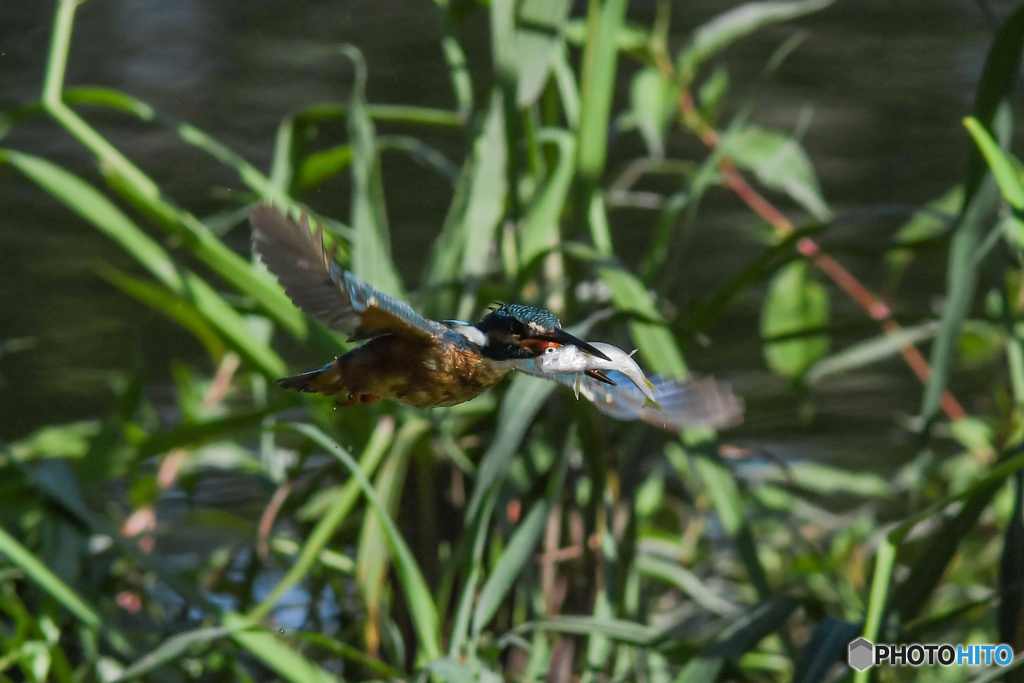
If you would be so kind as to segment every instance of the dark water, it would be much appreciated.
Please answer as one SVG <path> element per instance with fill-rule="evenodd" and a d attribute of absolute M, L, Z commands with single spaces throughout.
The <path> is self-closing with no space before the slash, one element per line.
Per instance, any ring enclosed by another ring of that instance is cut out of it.
<path fill-rule="evenodd" d="M 982 4 L 969 0 L 843 0 L 818 15 L 763 31 L 727 52 L 735 105 L 755 85 L 768 55 L 797 30 L 807 31 L 803 44 L 760 91 L 752 118 L 763 125 L 790 131 L 811 116 L 803 139 L 830 204 L 843 218 L 821 242 L 872 289 L 879 290 L 886 276 L 879 249 L 901 221 L 898 209 L 930 201 L 962 180 L 968 143 L 959 120 L 968 113 L 992 31 Z M 326 55 L 339 42 L 361 47 L 368 63 L 370 101 L 451 108 L 453 99 L 439 44 L 438 14 L 432 1 L 241 2 L 237 0 L 92 0 L 78 11 L 67 83 L 110 85 L 148 102 L 158 111 L 194 123 L 263 169 L 269 165 L 276 125 L 283 115 L 311 102 L 344 100 L 350 90 L 351 68 L 344 59 Z M 44 424 L 104 415 L 111 404 L 110 376 L 142 364 L 151 378 L 167 378 L 169 358 L 202 359 L 199 347 L 171 324 L 115 291 L 93 273 L 98 261 L 131 268 L 119 249 L 8 168 L 0 169 L 0 341 L 19 337 L 29 348 L 0 356 L 0 438 L 15 439 Z M 896 419 L 917 412 L 921 386 L 897 359 L 826 382 L 814 393 L 812 419 L 802 418 L 801 399 L 765 370 L 756 336 L 762 290 L 749 291 L 708 334 L 712 344 L 689 349 L 693 367 L 730 380 L 748 398 L 748 421 L 732 435 L 783 456 L 837 462 L 856 467 L 888 467 L 912 454 Z M 222 207 L 217 190 L 238 185 L 230 172 L 160 131 L 100 112 L 87 116 L 180 204 L 202 216 Z M 717 288 L 764 249 L 750 231 L 753 219 L 730 195 L 716 190 L 706 201 L 688 250 L 676 257 L 671 299 L 683 307 Z M 447 182 L 404 157 L 390 156 L 383 163 L 397 261 L 408 282 L 416 282 L 422 255 L 437 234 L 451 196 Z M 39 95 L 51 27 L 51 2 L 0 2 L 0 104 L 8 106 Z M 87 155 L 65 134 L 44 120 L 21 125 L 2 144 L 57 160 L 97 181 Z M 914 322 L 932 314 L 945 272 L 945 253 L 937 249 L 916 262 L 896 301 L 900 318 Z M 637 209 L 615 212 L 616 249 L 627 261 L 644 251 L 655 215 Z M 483 12 L 475 13 L 460 34 L 480 94 L 488 80 L 488 27 Z M 680 45 L 694 26 L 737 3 L 705 0 L 674 3 L 673 46 Z M 833 349 L 878 333 L 844 294 L 832 292 L 833 319 L 850 331 L 833 340 Z M 468 151 L 462 133 L 382 126 L 382 131 L 418 134 L 457 161 Z M 347 185 L 336 179 L 306 199 L 319 210 L 343 217 L 347 211 Z M 612 171 L 641 151 L 637 139 L 626 135 L 611 146 Z M 667 141 L 670 156 L 692 156 L 701 152 L 689 137 L 674 132 Z M 655 3 L 642 1 L 631 8 L 630 18 L 649 24 Z M 971 401 L 970 386 L 956 386 L 969 410 L 986 407 Z M 1014 3 L 996 2 L 990 8 L 1004 18 Z M 238 230 L 228 238 L 242 251 L 247 236 Z M 628 73 L 637 67 L 626 58 L 621 67 Z M 617 96 L 625 102 L 626 80 Z"/>

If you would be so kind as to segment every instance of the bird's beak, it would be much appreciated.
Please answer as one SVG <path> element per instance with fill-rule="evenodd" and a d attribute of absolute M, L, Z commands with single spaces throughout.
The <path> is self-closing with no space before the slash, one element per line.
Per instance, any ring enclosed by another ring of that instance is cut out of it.
<path fill-rule="evenodd" d="M 531 334 L 530 339 L 553 342 L 562 345 L 572 345 L 589 354 L 610 362 L 611 359 L 602 352 L 587 342 L 576 337 L 561 329 L 556 329 L 549 333 L 535 334 Z"/>

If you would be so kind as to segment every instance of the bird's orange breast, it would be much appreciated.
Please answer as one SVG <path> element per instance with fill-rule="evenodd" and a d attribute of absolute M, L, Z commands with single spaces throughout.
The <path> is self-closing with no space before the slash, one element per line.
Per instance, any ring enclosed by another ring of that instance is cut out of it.
<path fill-rule="evenodd" d="M 498 383 L 512 368 L 511 364 L 495 362 L 483 357 L 474 346 L 463 344 L 435 344 L 396 335 L 390 335 L 374 339 L 342 356 L 337 361 L 346 386 L 351 392 L 375 395 L 417 407 L 451 406 L 470 400 Z"/>

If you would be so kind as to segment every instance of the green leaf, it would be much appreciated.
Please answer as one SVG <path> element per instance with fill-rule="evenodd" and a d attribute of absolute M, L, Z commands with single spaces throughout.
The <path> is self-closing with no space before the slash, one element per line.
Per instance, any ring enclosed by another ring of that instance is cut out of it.
<path fill-rule="evenodd" d="M 614 259 L 603 194 L 599 191 L 593 193 L 589 213 L 589 219 L 592 237 L 598 250 L 606 259 L 598 261 L 597 271 L 602 280 L 609 286 L 613 302 L 618 310 L 641 318 L 630 323 L 631 335 L 640 352 L 655 372 L 669 376 L 683 378 L 687 373 L 686 364 L 674 338 L 666 326 L 646 287 L 640 279 L 617 263 Z"/>
<path fill-rule="evenodd" d="M 589 22 L 582 63 L 580 124 L 579 128 L 578 169 L 581 178 L 588 186 L 595 187 L 605 169 L 610 111 L 615 87 L 618 53 L 617 38 L 622 29 L 628 0 L 607 0 L 600 4 L 596 19 Z"/>
<path fill-rule="evenodd" d="M 102 622 L 99 614 L 51 571 L 28 549 L 11 536 L 0 525 L 0 553 L 16 566 L 22 567 L 30 580 L 46 592 L 76 617 L 78 621 L 93 629 L 98 629 Z"/>
<path fill-rule="evenodd" d="M 1024 477 L 1019 471 L 1014 479 L 1014 504 L 1003 535 L 1003 546 L 1000 564 L 999 588 L 1000 602 L 997 615 L 999 642 L 1018 645 L 1024 616 L 1024 540 Z"/>
<path fill-rule="evenodd" d="M 22 462 L 37 458 L 68 458 L 77 459 L 85 456 L 88 451 L 90 442 L 100 432 L 101 426 L 99 421 L 90 420 L 51 425 L 40 428 L 19 441 L 9 444 L 5 450 L 18 462 Z M 10 464 L 0 460 L 5 465 Z"/>
<path fill-rule="evenodd" d="M 728 71 L 723 65 L 715 68 L 710 77 L 703 82 L 698 92 L 698 101 L 702 117 L 713 125 L 717 118 L 729 86 L 729 78 Z"/>
<path fill-rule="evenodd" d="M 465 664 L 452 657 L 441 657 L 431 662 L 423 669 L 424 673 L 428 672 L 434 676 L 428 680 L 439 680 L 445 683 L 477 683 L 478 678 L 470 668 Z"/>
<path fill-rule="evenodd" d="M 763 339 L 823 328 L 829 323 L 829 309 L 828 294 L 824 287 L 809 275 L 806 261 L 796 261 L 780 269 L 771 282 L 761 317 L 761 334 Z M 828 335 L 821 334 L 765 344 L 764 353 L 768 365 L 775 373 L 791 379 L 799 377 L 811 366 L 828 352 L 829 344 Z"/>
<path fill-rule="evenodd" d="M 120 683 L 136 679 L 160 666 L 175 660 L 192 646 L 212 642 L 227 636 L 239 629 L 242 625 L 236 625 L 233 629 L 225 626 L 202 628 L 175 634 L 125 669 L 114 679 L 107 683 Z"/>
<path fill-rule="evenodd" d="M 143 303 L 160 312 L 192 333 L 195 338 L 201 342 L 212 359 L 219 360 L 225 352 L 225 346 L 220 337 L 194 304 L 157 285 L 132 277 L 116 269 L 108 267 L 100 269 L 100 275 L 123 292 Z"/>
<path fill-rule="evenodd" d="M 821 193 L 812 164 L 799 142 L 788 136 L 752 125 L 728 132 L 722 139 L 722 149 L 738 166 L 753 171 L 761 183 L 767 187 L 787 194 L 819 221 L 828 221 L 832 214 Z"/>
<path fill-rule="evenodd" d="M 674 679 L 674 683 L 715 683 L 719 678 L 720 673 L 725 663 L 725 659 L 721 657 L 695 656 L 688 661 L 678 676 Z"/>
<path fill-rule="evenodd" d="M 544 187 L 539 193 L 539 197 L 530 208 L 525 219 L 519 251 L 520 268 L 527 266 L 542 253 L 557 246 L 560 240 L 559 224 L 575 169 L 576 153 L 576 139 L 570 132 L 559 129 L 542 129 L 538 135 L 539 142 L 553 142 L 558 150 L 558 160 L 554 170 Z"/>
<path fill-rule="evenodd" d="M 490 489 L 503 481 L 514 455 L 534 418 L 544 405 L 547 398 L 556 386 L 553 382 L 523 374 L 517 374 L 512 380 L 499 409 L 496 430 L 489 447 L 482 458 L 465 519 L 469 521 L 475 518 Z"/>
<path fill-rule="evenodd" d="M 725 530 L 736 545 L 738 553 L 748 572 L 748 579 L 763 599 L 767 599 L 771 593 L 766 573 L 757 552 L 757 547 L 750 527 L 744 516 L 744 502 L 735 478 L 719 457 L 708 452 L 710 444 L 706 442 L 697 447 L 691 448 L 693 454 L 691 462 L 704 485 Z"/>
<path fill-rule="evenodd" d="M 631 83 L 630 96 L 631 112 L 644 139 L 650 156 L 659 159 L 664 158 L 664 131 L 675 105 L 675 85 L 658 70 L 651 66 L 636 72 Z"/>
<path fill-rule="evenodd" d="M 449 70 L 456 102 L 456 112 L 449 117 L 455 121 L 454 125 L 461 125 L 468 121 L 472 112 L 473 98 L 472 80 L 468 69 L 464 52 L 457 40 L 451 33 L 446 33 L 441 40 L 442 48 Z"/>
<path fill-rule="evenodd" d="M 353 157 L 352 145 L 344 144 L 310 154 L 303 159 L 297 177 L 297 184 L 300 190 L 306 190 L 316 187 L 329 178 L 339 173 L 350 165 Z"/>
<path fill-rule="evenodd" d="M 1004 198 L 1008 203 L 1018 209 L 1024 209 L 1024 184 L 1018 171 L 1018 166 L 1001 149 L 982 124 L 973 117 L 966 117 L 963 122 L 985 159 L 994 176 Z"/>
<path fill-rule="evenodd" d="M 271 377 L 278 377 L 285 373 L 285 364 L 272 349 L 255 338 L 239 314 L 203 280 L 189 271 L 179 268 L 159 245 L 141 230 L 107 198 L 79 177 L 44 159 L 11 150 L 0 150 L 0 161 L 6 161 L 23 173 L 81 217 L 115 241 L 167 288 L 193 304 L 209 325 L 218 331 L 229 345 L 264 374 Z"/>
<path fill-rule="evenodd" d="M 367 608 L 368 618 L 375 618 L 375 628 L 383 624 L 380 609 L 389 561 L 387 549 L 388 545 L 381 522 L 376 515 L 365 515 L 357 546 L 356 576 Z M 403 490 L 411 452 L 418 440 L 429 428 L 429 423 L 423 420 L 413 419 L 404 424 L 399 431 L 389 454 L 376 476 L 376 491 L 389 513 L 396 514 Z"/>
<path fill-rule="evenodd" d="M 354 273 L 379 289 L 400 299 L 406 299 L 403 287 L 391 259 L 390 241 L 379 158 L 374 128 L 365 104 L 366 66 L 360 51 L 353 46 L 345 45 L 340 50 L 355 63 L 356 75 L 351 97 L 348 118 L 349 142 L 352 154 L 351 169 L 352 180 L 351 225 L 354 232 L 351 267 Z"/>
<path fill-rule="evenodd" d="M 475 282 L 487 271 L 489 256 L 494 244 L 494 237 L 504 212 L 508 188 L 506 175 L 508 156 L 504 112 L 500 91 L 495 90 L 481 131 L 474 144 L 473 155 L 473 174 L 463 214 L 456 230 L 461 234 L 462 256 L 459 271 L 464 281 Z M 465 295 L 459 306 L 458 317 L 464 319 L 470 316 L 475 302 L 475 297 Z"/>
<path fill-rule="evenodd" d="M 24 571 L 27 577 L 66 609 L 86 626 L 92 629 L 102 629 L 113 645 L 121 652 L 127 651 L 127 641 L 112 628 L 106 626 L 98 613 L 49 569 L 41 561 L 0 526 L 0 555 L 5 556 L 10 562 Z"/>
<path fill-rule="evenodd" d="M 782 629 L 790 616 L 800 605 L 799 601 L 791 597 L 779 596 L 765 601 L 731 621 L 729 626 L 703 654 L 710 656 L 720 656 L 736 658 L 750 650 L 769 634 Z"/>
<path fill-rule="evenodd" d="M 285 426 L 302 434 L 339 460 L 353 476 L 370 505 L 381 521 L 406 598 L 410 615 L 425 655 L 431 661 L 440 657 L 439 621 L 436 609 L 428 587 L 411 551 L 364 472 L 350 455 L 322 431 L 311 425 L 291 423 Z"/>
<path fill-rule="evenodd" d="M 932 348 L 930 363 L 931 371 L 922 401 L 921 417 L 930 422 L 939 411 L 961 325 L 967 315 L 974 297 L 978 266 L 975 255 L 994 214 L 998 209 L 998 197 L 995 183 L 988 174 L 981 153 L 975 149 L 971 154 L 965 186 L 965 199 L 954 233 L 949 255 L 947 291 L 942 317 L 942 327 Z M 1016 86 L 1024 40 L 1024 6 L 1021 6 L 1006 20 L 996 36 L 985 62 L 974 108 L 974 117 L 1000 140 L 1001 148 L 1009 142 L 1012 123 L 1008 98 Z"/>
<path fill-rule="evenodd" d="M 675 587 L 683 593 L 689 596 L 700 606 L 712 612 L 727 616 L 734 616 L 740 611 L 738 606 L 721 596 L 703 583 L 700 578 L 684 567 L 677 561 L 673 561 L 648 553 L 638 554 L 636 560 L 637 568 L 640 573 L 665 582 Z"/>
<path fill-rule="evenodd" d="M 224 613 L 222 620 L 225 627 L 232 630 L 232 639 L 284 679 L 296 683 L 339 683 L 337 678 L 284 643 L 271 633 L 261 629 L 245 628 L 249 625 L 243 616 L 232 613 Z"/>
<path fill-rule="evenodd" d="M 701 64 L 739 39 L 767 25 L 789 20 L 825 8 L 835 0 L 803 0 L 801 1 L 780 1 L 754 2 L 738 6 L 716 17 L 696 30 L 688 45 L 682 49 L 677 58 L 677 67 L 682 81 L 686 83 L 692 80 Z"/>
<path fill-rule="evenodd" d="M 825 617 L 816 626 L 796 665 L 793 677 L 793 683 L 816 683 L 826 679 L 828 673 L 836 663 L 845 661 L 849 642 L 857 638 L 860 632 L 860 626 L 834 617 Z"/>
<path fill-rule="evenodd" d="M 483 629 L 490 621 L 505 598 L 522 569 L 533 557 L 534 549 L 542 534 L 548 513 L 548 506 L 543 502 L 538 502 L 517 527 L 495 568 L 481 589 L 473 616 L 472 632 L 474 639 L 478 639 Z"/>
<path fill-rule="evenodd" d="M 619 619 L 597 620 L 590 617 L 568 616 L 559 616 L 550 618 L 527 622 L 516 627 L 512 632 L 521 633 L 538 630 L 549 631 L 577 635 L 601 635 L 615 641 L 642 647 L 649 647 L 655 642 L 659 634 L 657 630 L 643 624 Z"/>
<path fill-rule="evenodd" d="M 883 334 L 869 340 L 852 345 L 837 353 L 818 361 L 808 369 L 804 378 L 807 384 L 812 385 L 831 375 L 863 367 L 898 355 L 904 346 L 917 344 L 933 337 L 939 329 L 939 324 L 936 320 L 903 329 L 891 334 Z"/>
<path fill-rule="evenodd" d="M 552 63 L 560 40 L 559 34 L 571 7 L 570 0 L 524 0 L 520 3 L 518 25 L 516 31 L 516 66 L 518 70 L 517 104 L 520 109 L 535 103 L 547 82 L 552 67 Z"/>
<path fill-rule="evenodd" d="M 309 570 L 340 525 L 357 502 L 360 490 L 360 482 L 353 477 L 342 486 L 340 492 L 332 498 L 331 503 L 305 541 L 296 561 L 262 602 L 253 608 L 247 616 L 250 621 L 256 622 L 262 619 L 276 604 Z M 360 458 L 359 467 L 366 477 L 371 477 L 391 444 L 394 430 L 394 419 L 387 418 L 378 422 Z"/>

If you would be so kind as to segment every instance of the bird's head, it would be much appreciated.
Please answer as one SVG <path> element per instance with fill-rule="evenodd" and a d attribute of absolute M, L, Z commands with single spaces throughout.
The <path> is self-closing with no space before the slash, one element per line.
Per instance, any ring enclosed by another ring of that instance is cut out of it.
<path fill-rule="evenodd" d="M 485 356 L 494 360 L 524 360 L 542 355 L 546 348 L 572 344 L 585 352 L 607 360 L 607 356 L 593 346 L 563 330 L 559 321 L 551 312 L 541 308 L 518 304 L 507 304 L 496 308 L 474 326 L 486 336 L 486 342 L 481 349 Z"/>

